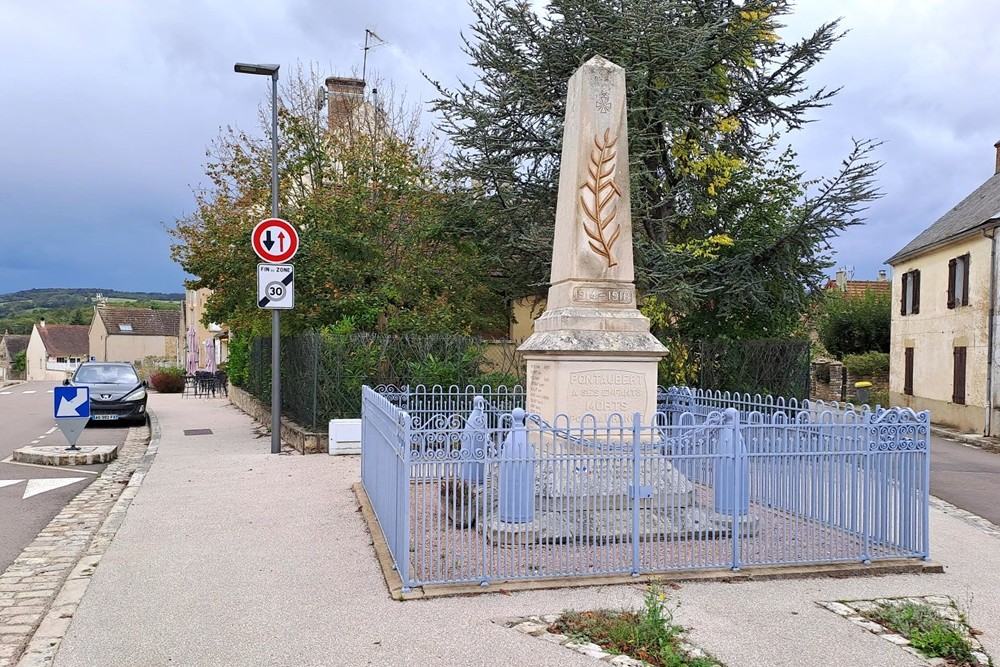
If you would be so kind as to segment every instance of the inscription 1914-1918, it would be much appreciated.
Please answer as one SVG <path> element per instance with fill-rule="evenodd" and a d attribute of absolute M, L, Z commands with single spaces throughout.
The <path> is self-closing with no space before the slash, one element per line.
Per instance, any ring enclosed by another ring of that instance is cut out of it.
<path fill-rule="evenodd" d="M 575 302 L 593 304 L 593 303 L 604 304 L 629 305 L 633 303 L 634 299 L 633 290 L 628 288 L 584 287 L 578 287 L 573 290 L 572 298 Z"/>

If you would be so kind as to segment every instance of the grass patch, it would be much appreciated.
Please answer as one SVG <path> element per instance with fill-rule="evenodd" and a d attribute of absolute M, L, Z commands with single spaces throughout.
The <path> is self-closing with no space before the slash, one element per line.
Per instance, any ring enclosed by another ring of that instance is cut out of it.
<path fill-rule="evenodd" d="M 672 611 L 666 607 L 667 598 L 658 586 L 654 585 L 645 592 L 643 609 L 639 611 L 623 610 L 602 610 L 579 612 L 566 610 L 549 628 L 550 632 L 566 635 L 577 641 L 594 643 L 610 653 L 624 655 L 644 661 L 656 667 L 723 667 L 720 662 L 706 655 L 691 655 L 681 647 L 681 640 L 685 632 L 684 628 L 674 623 Z"/>
<path fill-rule="evenodd" d="M 867 618 L 907 638 L 912 646 L 928 658 L 943 658 L 956 667 L 976 666 L 980 664 L 973 654 L 972 645 L 963 631 L 957 624 L 943 617 L 932 606 L 907 601 L 900 604 L 883 604 L 862 614 Z"/>

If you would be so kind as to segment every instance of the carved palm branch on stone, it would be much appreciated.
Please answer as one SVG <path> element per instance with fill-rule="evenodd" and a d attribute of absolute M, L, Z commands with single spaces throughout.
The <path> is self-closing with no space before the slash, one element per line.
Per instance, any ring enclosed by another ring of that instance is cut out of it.
<path fill-rule="evenodd" d="M 620 233 L 620 226 L 614 224 L 617 211 L 617 200 L 621 193 L 614 179 L 617 137 L 610 138 L 610 129 L 606 129 L 603 139 L 595 135 L 595 146 L 591 152 L 588 167 L 588 178 L 579 188 L 584 191 L 579 197 L 585 216 L 583 227 L 588 237 L 591 250 L 606 260 L 608 269 L 617 264 L 612 255 L 612 249 Z"/>

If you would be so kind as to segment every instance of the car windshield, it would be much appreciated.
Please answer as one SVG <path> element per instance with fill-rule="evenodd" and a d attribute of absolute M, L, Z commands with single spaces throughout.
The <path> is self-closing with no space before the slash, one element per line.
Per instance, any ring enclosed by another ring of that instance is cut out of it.
<path fill-rule="evenodd" d="M 77 370 L 74 380 L 79 383 L 108 384 L 138 384 L 138 378 L 135 372 L 131 367 L 114 365 L 90 365 L 81 367 Z"/>

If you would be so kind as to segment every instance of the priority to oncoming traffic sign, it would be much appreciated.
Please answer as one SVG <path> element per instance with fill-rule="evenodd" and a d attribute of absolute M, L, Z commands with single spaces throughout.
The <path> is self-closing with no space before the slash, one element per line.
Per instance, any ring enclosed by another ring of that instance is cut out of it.
<path fill-rule="evenodd" d="M 265 309 L 292 309 L 294 305 L 294 265 L 258 264 L 258 288 L 257 295 L 258 307 Z"/>
<path fill-rule="evenodd" d="M 256 225 L 253 231 L 251 240 L 254 251 L 263 261 L 274 264 L 279 264 L 289 261 L 297 252 L 299 241 L 297 232 L 293 226 L 285 220 L 278 218 L 270 218 L 262 221 Z"/>

